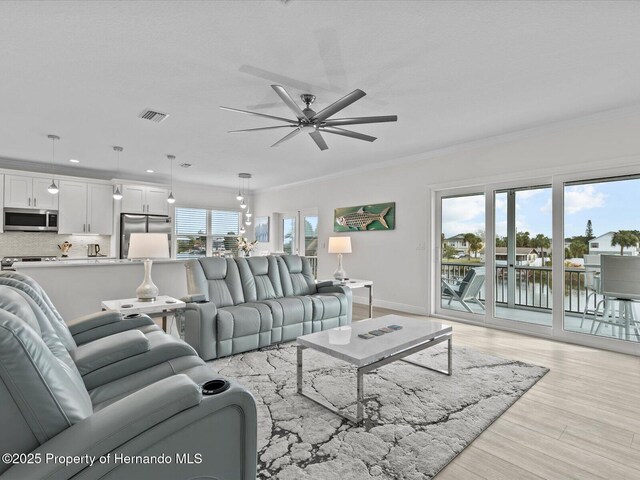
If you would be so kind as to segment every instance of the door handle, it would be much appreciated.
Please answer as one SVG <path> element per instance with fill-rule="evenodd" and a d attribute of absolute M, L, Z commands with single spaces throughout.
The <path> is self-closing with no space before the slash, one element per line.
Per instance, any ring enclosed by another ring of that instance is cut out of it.
<path fill-rule="evenodd" d="M 88 232 L 91 232 L 91 228 L 89 223 L 88 226 Z"/>
<path fill-rule="evenodd" d="M 83 232 L 87 231 L 84 229 L 86 229 L 86 225 L 84 223 L 83 226 Z"/>
<path fill-rule="evenodd" d="M 31 199 L 29 196 L 28 201 L 28 206 L 31 206 Z"/>
<path fill-rule="evenodd" d="M 34 202 L 33 200 L 34 206 L 36 206 L 37 200 L 37 199 L 38 198 L 34 197 Z"/>

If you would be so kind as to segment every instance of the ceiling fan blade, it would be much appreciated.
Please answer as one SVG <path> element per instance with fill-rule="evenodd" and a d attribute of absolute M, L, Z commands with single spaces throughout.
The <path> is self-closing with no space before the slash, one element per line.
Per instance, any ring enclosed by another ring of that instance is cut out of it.
<path fill-rule="evenodd" d="M 247 129 L 235 130 L 229 131 L 226 133 L 235 133 L 244 132 L 255 131 L 266 130 L 284 128 L 296 128 L 296 125 L 280 125 L 282 126 L 277 126 L 263 127 Z"/>
<path fill-rule="evenodd" d="M 300 120 L 307 120 L 307 117 L 299 106 L 295 102 L 285 89 L 279 85 L 271 85 L 271 86 L 284 102 L 292 111 L 296 116 Z"/>
<path fill-rule="evenodd" d="M 371 142 L 375 141 L 378 137 L 375 137 L 344 129 L 336 127 L 328 126 L 323 126 L 318 129 L 323 132 L 331 133 L 345 136 Z"/>
<path fill-rule="evenodd" d="M 299 134 L 302 131 L 298 128 L 297 128 L 291 132 L 272 145 L 271 147 L 274 147 L 280 144 L 289 140 Z"/>
<path fill-rule="evenodd" d="M 357 89 L 352 92 L 346 95 L 342 98 L 327 107 L 314 115 L 310 120 L 314 122 L 320 122 L 326 119 L 341 110 L 345 108 L 366 95 L 366 93 L 359 89 Z"/>
<path fill-rule="evenodd" d="M 372 123 L 393 122 L 397 121 L 397 115 L 389 115 L 385 116 L 377 116 L 365 117 L 345 118 L 325 120 L 324 124 L 330 126 L 348 125 L 361 124 Z"/>
<path fill-rule="evenodd" d="M 309 134 L 314 141 L 320 149 L 322 151 L 323 151 L 329 148 L 328 147 L 320 132 L 316 131 L 310 133 Z"/>
<path fill-rule="evenodd" d="M 275 120 L 282 121 L 296 125 L 298 124 L 298 120 L 293 120 L 281 117 L 273 116 L 260 113 L 254 112 L 238 109 L 228 107 L 220 106 L 221 109 L 245 114 L 267 118 Z"/>

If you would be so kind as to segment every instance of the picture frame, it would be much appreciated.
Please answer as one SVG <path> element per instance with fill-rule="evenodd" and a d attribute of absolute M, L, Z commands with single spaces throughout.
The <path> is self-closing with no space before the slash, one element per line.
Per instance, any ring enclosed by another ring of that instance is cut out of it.
<path fill-rule="evenodd" d="M 270 216 L 263 216 L 261 217 L 256 217 L 255 220 L 254 235 L 256 240 L 260 243 L 268 243 L 270 240 Z"/>
<path fill-rule="evenodd" d="M 362 231 L 385 230 L 395 230 L 395 202 L 389 202 L 387 203 L 359 205 L 358 206 L 337 208 L 334 211 L 334 232 L 349 232 Z"/>

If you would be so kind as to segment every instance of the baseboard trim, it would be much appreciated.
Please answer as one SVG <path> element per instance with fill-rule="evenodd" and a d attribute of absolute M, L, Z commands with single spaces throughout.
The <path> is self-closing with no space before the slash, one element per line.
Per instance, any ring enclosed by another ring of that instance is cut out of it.
<path fill-rule="evenodd" d="M 383 300 L 375 299 L 373 301 L 373 306 L 387 309 L 396 310 L 405 313 L 420 315 L 427 315 L 427 309 L 424 307 L 412 305 L 393 302 Z M 368 297 L 353 296 L 353 301 L 355 304 L 368 305 Z"/>

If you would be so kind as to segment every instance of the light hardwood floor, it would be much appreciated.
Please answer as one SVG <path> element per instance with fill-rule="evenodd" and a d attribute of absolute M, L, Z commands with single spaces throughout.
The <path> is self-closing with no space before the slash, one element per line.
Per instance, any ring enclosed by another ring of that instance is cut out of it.
<path fill-rule="evenodd" d="M 445 321 L 454 326 L 454 345 L 467 346 L 486 353 L 548 367 L 551 371 L 533 387 L 445 468 L 437 475 L 437 480 L 464 479 L 510 480 L 535 479 L 640 479 L 640 358 L 632 356 L 542 339 L 524 335 L 454 322 Z M 354 319 L 363 319 L 367 312 L 364 306 L 357 304 L 354 308 Z M 376 308 L 373 317 L 393 313 L 402 313 Z"/>

